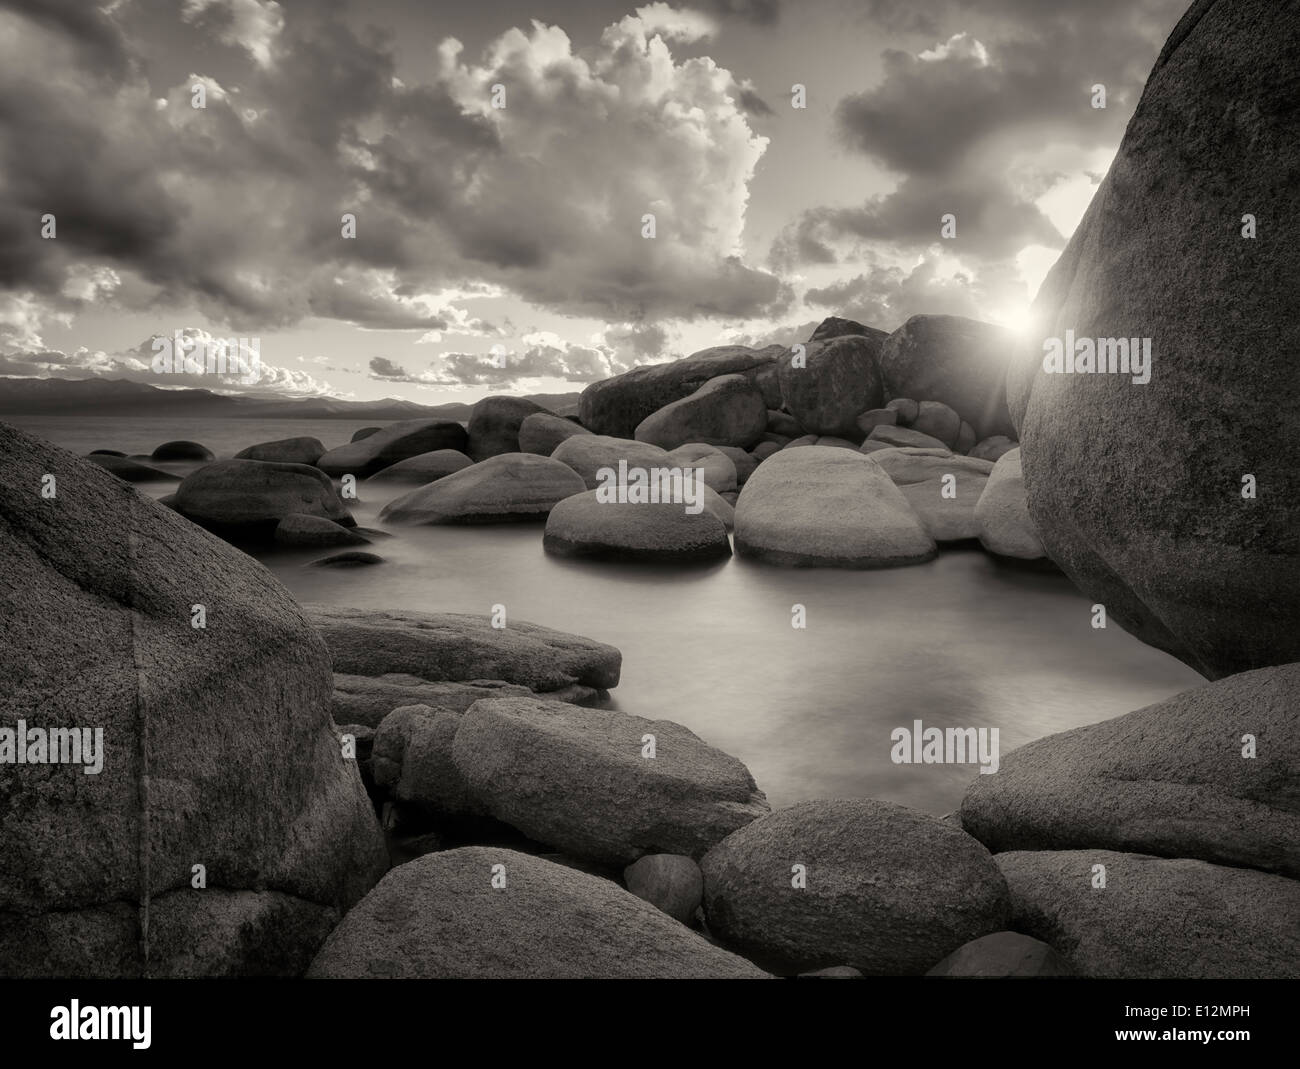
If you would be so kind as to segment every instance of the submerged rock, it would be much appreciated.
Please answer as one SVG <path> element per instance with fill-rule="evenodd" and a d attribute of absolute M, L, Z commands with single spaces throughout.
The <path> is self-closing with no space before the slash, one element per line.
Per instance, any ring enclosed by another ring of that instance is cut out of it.
<path fill-rule="evenodd" d="M 245 460 L 227 460 L 205 465 L 182 480 L 176 492 L 176 509 L 190 520 L 222 536 L 240 539 L 271 539 L 282 519 L 293 514 L 313 516 L 347 526 L 356 525 L 329 478 L 317 468 L 305 465 Z"/>
<path fill-rule="evenodd" d="M 395 523 L 422 524 L 481 524 L 543 520 L 559 501 L 585 490 L 585 484 L 578 474 L 559 460 L 523 453 L 510 453 L 493 457 L 421 487 L 391 502 L 380 513 L 380 520 Z"/>
<path fill-rule="evenodd" d="M 294 548 L 368 544 L 370 540 L 353 529 L 346 528 L 330 519 L 301 513 L 291 513 L 280 520 L 275 529 L 274 539 L 277 544 Z"/>
<path fill-rule="evenodd" d="M 90 462 L 107 471 L 126 482 L 179 482 L 181 477 L 171 473 L 128 458 L 100 452 L 89 455 L 86 459 Z"/>

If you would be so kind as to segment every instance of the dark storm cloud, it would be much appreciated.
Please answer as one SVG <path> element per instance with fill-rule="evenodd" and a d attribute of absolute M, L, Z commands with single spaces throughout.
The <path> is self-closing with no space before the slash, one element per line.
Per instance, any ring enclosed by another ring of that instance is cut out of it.
<path fill-rule="evenodd" d="M 757 25 L 772 26 L 779 22 L 781 11 L 781 0 L 705 0 L 704 8 L 714 14 L 726 17 L 736 17 Z"/>
<path fill-rule="evenodd" d="M 189 72 L 150 86 L 140 70 L 159 66 L 97 9 L 68 3 L 11 5 L 0 31 L 0 287 L 38 296 L 51 317 L 82 307 L 67 294 L 69 271 L 103 268 L 139 301 L 195 305 L 217 324 L 263 329 L 318 315 L 370 327 L 440 330 L 452 319 L 438 294 L 476 282 L 557 311 L 613 319 L 751 315 L 787 297 L 777 278 L 737 259 L 751 173 L 766 144 L 746 123 L 762 102 L 725 70 L 674 61 L 650 39 L 667 22 L 667 41 L 689 44 L 701 38 L 698 20 L 664 9 L 608 27 L 598 45 L 578 52 L 561 30 L 539 25 L 503 33 L 474 58 L 445 43 L 409 85 L 398 78 L 391 39 L 346 25 L 341 4 L 308 9 L 261 0 L 188 0 L 173 7 L 148 5 L 150 43 L 200 38 L 204 47 L 168 51 L 167 62 Z M 775 7 L 731 4 L 734 14 L 763 21 Z M 58 240 L 40 239 L 40 216 L 57 215 Z M 488 103 L 494 84 L 508 88 L 509 108 L 495 111 Z M 207 108 L 190 107 L 194 82 L 207 86 Z M 658 237 L 642 239 L 642 215 L 657 215 Z M 342 213 L 356 215 L 356 239 L 340 235 Z M 124 4 L 121 23 L 143 33 Z"/>
<path fill-rule="evenodd" d="M 81 62 L 91 71 L 100 71 L 112 79 L 121 78 L 126 72 L 129 62 L 128 50 L 121 31 L 108 14 L 90 0 L 0 0 L 0 10 L 7 9 L 43 25 L 66 37 L 74 46 Z"/>

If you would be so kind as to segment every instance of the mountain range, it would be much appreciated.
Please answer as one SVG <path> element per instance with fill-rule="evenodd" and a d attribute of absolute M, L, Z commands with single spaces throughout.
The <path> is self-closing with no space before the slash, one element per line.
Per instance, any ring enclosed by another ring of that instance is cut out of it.
<path fill-rule="evenodd" d="M 469 418 L 473 405 L 455 401 L 433 406 L 392 398 L 373 401 L 351 401 L 328 397 L 292 398 L 249 397 L 214 393 L 205 389 L 165 389 L 121 379 L 49 379 L 0 377 L 0 414 L 95 416 L 182 416 L 273 419 L 369 419 L 383 421 L 433 417 L 462 422 Z M 556 394 L 534 394 L 525 398 L 561 415 L 576 414 L 579 392 Z"/>

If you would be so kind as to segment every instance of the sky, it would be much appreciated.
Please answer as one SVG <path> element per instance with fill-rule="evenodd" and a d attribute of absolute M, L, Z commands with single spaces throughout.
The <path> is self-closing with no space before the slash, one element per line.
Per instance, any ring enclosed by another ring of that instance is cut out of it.
<path fill-rule="evenodd" d="M 698 0 L 694 3 L 323 0 L 0 0 L 0 376 L 119 379 L 238 393 L 470 403 L 485 395 L 574 391 L 613 374 L 723 344 L 795 344 L 830 314 L 891 331 L 915 313 L 962 314 L 1016 328 L 1110 164 L 1153 61 L 1189 0 Z M 259 377 L 180 374 L 154 368 L 158 337 L 249 339 L 259 355 Z"/>

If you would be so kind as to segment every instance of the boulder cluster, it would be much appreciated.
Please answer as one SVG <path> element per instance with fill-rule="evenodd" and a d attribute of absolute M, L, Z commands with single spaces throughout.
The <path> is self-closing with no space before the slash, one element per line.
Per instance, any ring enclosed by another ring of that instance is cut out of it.
<path fill-rule="evenodd" d="M 828 319 L 803 344 L 752 349 L 734 345 L 709 349 L 670 363 L 640 368 L 587 387 L 573 416 L 560 416 L 522 398 L 488 397 L 475 405 L 467 423 L 418 418 L 358 431 L 350 442 L 332 449 L 307 436 L 256 444 L 223 461 L 196 443 L 168 442 L 147 459 L 96 454 L 88 458 L 130 482 L 179 477 L 151 464 L 160 459 L 189 468 L 164 504 L 238 546 L 270 542 L 293 549 L 367 545 L 377 533 L 358 529 L 334 479 L 408 488 L 385 505 L 379 516 L 384 525 L 545 523 L 545 551 L 560 556 L 684 564 L 725 560 L 735 552 L 777 565 L 875 568 L 925 562 L 944 544 L 978 542 L 998 558 L 1050 565 L 1026 506 L 1018 450 L 1004 395 L 1011 340 L 997 327 L 951 316 L 915 316 L 891 335 L 839 317 Z M 381 561 L 375 554 L 351 551 L 315 563 L 337 564 Z M 636 496 L 637 478 L 654 487 L 653 496 Z"/>

